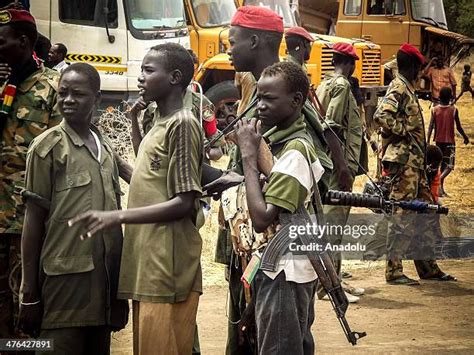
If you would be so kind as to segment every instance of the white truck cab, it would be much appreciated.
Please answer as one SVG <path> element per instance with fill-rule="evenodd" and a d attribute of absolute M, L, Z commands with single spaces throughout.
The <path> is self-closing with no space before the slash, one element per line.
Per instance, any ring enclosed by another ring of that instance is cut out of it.
<path fill-rule="evenodd" d="M 60 42 L 65 44 L 68 49 L 67 62 L 86 62 L 92 65 L 99 71 L 104 99 L 114 101 L 127 100 L 129 95 L 136 96 L 138 91 L 137 86 L 137 78 L 140 73 L 141 62 L 146 53 L 151 47 L 166 42 L 176 42 L 190 49 L 189 32 L 186 23 L 183 1 L 166 0 L 30 0 L 30 11 L 35 17 L 39 32 L 49 38 L 52 44 Z"/>

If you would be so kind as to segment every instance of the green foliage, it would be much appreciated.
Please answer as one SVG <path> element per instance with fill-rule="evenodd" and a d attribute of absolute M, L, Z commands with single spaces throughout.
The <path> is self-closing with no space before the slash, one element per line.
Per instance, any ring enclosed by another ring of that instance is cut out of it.
<path fill-rule="evenodd" d="M 448 25 L 449 30 L 474 38 L 474 0 L 444 0 L 446 14 Z"/>

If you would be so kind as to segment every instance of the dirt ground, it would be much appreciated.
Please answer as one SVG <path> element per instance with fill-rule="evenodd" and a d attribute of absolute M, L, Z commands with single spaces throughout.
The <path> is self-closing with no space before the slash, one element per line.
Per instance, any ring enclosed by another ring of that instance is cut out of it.
<path fill-rule="evenodd" d="M 323 354 L 359 352 L 364 353 L 449 353 L 472 354 L 474 349 L 474 259 L 440 261 L 441 267 L 458 278 L 458 282 L 421 281 L 421 286 L 414 287 L 386 285 L 384 278 L 384 261 L 368 262 L 355 261 L 345 262 L 344 269 L 352 272 L 354 276 L 350 281 L 352 285 L 365 288 L 366 293 L 358 303 L 350 306 L 346 318 L 354 331 L 366 331 L 368 336 L 360 340 L 358 345 L 353 347 L 346 340 L 328 301 L 316 301 L 316 320 L 312 329 L 316 342 L 317 352 Z M 203 239 L 203 252 L 202 256 L 204 291 L 199 303 L 198 322 L 202 355 L 224 354 L 227 334 L 226 304 L 227 292 L 223 266 L 213 262 L 217 229 L 215 203 L 209 221 L 201 230 Z M 461 138 L 456 134 L 456 166 L 454 172 L 447 178 L 445 188 L 449 196 L 443 199 L 442 203 L 450 208 L 450 216 L 445 218 L 443 231 L 448 237 L 474 236 L 472 224 L 461 223 L 467 219 L 461 215 L 474 212 L 474 192 L 472 186 L 474 175 L 474 144 L 463 145 Z M 469 94 L 465 94 L 458 103 L 462 124 L 471 141 L 474 142 L 474 106 Z M 112 354 L 125 354 L 133 353 L 130 323 L 127 329 L 113 335 Z M 407 276 L 416 278 L 416 273 L 412 262 L 404 262 Z M 426 128 L 429 122 L 429 105 L 423 101 Z M 357 179 L 355 191 L 360 191 L 365 179 Z M 455 70 L 459 82 L 462 66 L 462 62 Z M 375 159 L 372 155 L 371 168 L 373 172 Z M 225 166 L 225 162 L 219 162 L 220 166 Z"/>

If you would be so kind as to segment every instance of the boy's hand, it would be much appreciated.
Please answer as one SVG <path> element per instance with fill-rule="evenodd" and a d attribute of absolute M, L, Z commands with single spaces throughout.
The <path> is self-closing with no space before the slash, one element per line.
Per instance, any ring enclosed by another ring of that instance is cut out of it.
<path fill-rule="evenodd" d="M 353 180 L 352 175 L 349 169 L 346 164 L 343 164 L 340 168 L 336 170 L 337 172 L 337 177 L 340 189 L 343 191 L 350 191 L 352 190 Z"/>
<path fill-rule="evenodd" d="M 237 123 L 235 133 L 236 131 L 237 143 L 242 153 L 242 157 L 245 158 L 257 159 L 258 154 L 258 150 L 262 138 L 260 130 L 261 125 L 261 121 L 258 121 L 254 118 L 248 120 L 244 119 L 238 122 Z"/>
<path fill-rule="evenodd" d="M 18 327 L 22 332 L 35 338 L 39 336 L 40 329 L 42 320 L 43 308 L 41 301 L 40 303 L 32 305 L 26 305 L 20 304 L 18 323 Z"/>
<path fill-rule="evenodd" d="M 147 108 L 148 104 L 148 103 L 145 102 L 142 97 L 139 97 L 133 104 L 130 110 L 130 114 L 136 117 L 140 111 L 141 111 Z"/>
<path fill-rule="evenodd" d="M 80 235 L 81 240 L 91 237 L 100 231 L 122 223 L 121 215 L 121 211 L 89 211 L 79 215 L 68 221 L 68 226 L 71 227 L 76 223 L 80 222 L 84 225 L 85 235 L 83 234 Z"/>
<path fill-rule="evenodd" d="M 3 85 L 9 78 L 11 74 L 11 69 L 9 65 L 5 63 L 0 63 L 0 85 Z"/>
<path fill-rule="evenodd" d="M 239 184 L 244 181 L 244 177 L 232 171 L 227 171 L 219 178 L 204 186 L 203 187 L 203 191 L 207 191 L 207 195 L 215 197 L 220 197 L 223 191 Z"/>

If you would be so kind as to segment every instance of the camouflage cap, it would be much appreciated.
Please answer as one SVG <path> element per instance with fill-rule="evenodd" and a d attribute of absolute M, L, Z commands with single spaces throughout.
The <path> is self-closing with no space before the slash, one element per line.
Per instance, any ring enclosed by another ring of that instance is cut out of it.
<path fill-rule="evenodd" d="M 10 9 L 5 9 L 0 11 L 0 26 L 6 25 L 11 23 L 20 22 L 25 22 L 30 23 L 36 26 L 35 20 L 31 13 L 25 10 L 12 8 Z"/>

